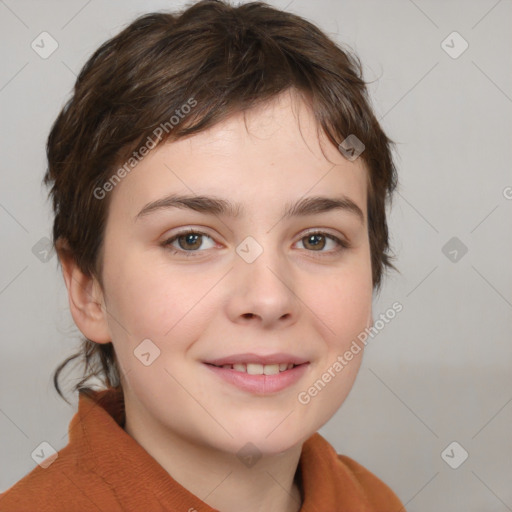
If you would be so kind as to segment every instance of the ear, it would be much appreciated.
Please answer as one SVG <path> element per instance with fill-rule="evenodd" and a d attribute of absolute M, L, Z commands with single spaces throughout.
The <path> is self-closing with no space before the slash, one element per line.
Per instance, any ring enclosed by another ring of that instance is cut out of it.
<path fill-rule="evenodd" d="M 81 332 L 90 340 L 99 343 L 107 343 L 111 341 L 111 337 L 107 321 L 107 313 L 103 294 L 101 287 L 96 278 L 84 274 L 78 267 L 70 251 L 65 248 L 65 242 L 59 242 L 57 250 L 62 267 L 63 275 L 67 289 L 70 309 L 73 318 L 75 323 Z"/>

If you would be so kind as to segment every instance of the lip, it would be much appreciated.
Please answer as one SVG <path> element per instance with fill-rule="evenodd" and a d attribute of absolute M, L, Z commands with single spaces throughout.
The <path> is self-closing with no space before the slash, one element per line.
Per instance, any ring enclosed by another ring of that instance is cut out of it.
<path fill-rule="evenodd" d="M 203 363 L 207 368 L 225 381 L 244 391 L 261 395 L 267 395 L 277 393 L 297 383 L 305 373 L 309 366 L 309 362 L 293 364 L 299 364 L 293 368 L 274 375 L 252 375 L 232 369 L 222 368 L 209 363 Z M 261 359 L 257 361 L 251 361 L 245 358 L 244 362 L 254 362 L 258 363 Z M 289 360 L 287 362 L 294 362 Z"/>
<path fill-rule="evenodd" d="M 277 353 L 264 355 L 260 355 L 252 353 L 247 353 L 243 354 L 236 354 L 204 362 L 211 365 L 220 366 L 228 364 L 234 365 L 232 364 L 250 363 L 267 365 L 270 364 L 293 363 L 295 365 L 302 365 L 309 362 L 308 360 L 291 354 L 283 353 Z"/>

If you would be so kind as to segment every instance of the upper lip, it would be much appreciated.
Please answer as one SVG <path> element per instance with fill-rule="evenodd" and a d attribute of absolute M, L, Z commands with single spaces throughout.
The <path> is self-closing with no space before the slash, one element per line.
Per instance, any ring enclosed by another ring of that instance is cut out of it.
<path fill-rule="evenodd" d="M 229 365 L 247 363 L 267 365 L 270 364 L 293 363 L 295 366 L 309 362 L 308 360 L 291 354 L 281 353 L 277 353 L 264 355 L 260 355 L 252 353 L 245 353 L 243 354 L 236 354 L 216 359 L 205 361 L 204 362 L 208 364 L 212 364 L 216 366 Z"/>

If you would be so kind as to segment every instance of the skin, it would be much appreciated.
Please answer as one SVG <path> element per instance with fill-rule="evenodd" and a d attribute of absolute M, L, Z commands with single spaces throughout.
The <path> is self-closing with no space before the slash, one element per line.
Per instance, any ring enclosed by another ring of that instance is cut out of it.
<path fill-rule="evenodd" d="M 298 401 L 298 394 L 311 386 L 348 348 L 357 335 L 372 323 L 372 278 L 366 204 L 367 171 L 361 159 L 348 162 L 320 131 L 309 106 L 290 90 L 259 107 L 233 116 L 203 132 L 159 146 L 113 189 L 104 240 L 103 289 L 95 278 L 83 275 L 72 260 L 61 257 L 73 318 L 83 334 L 98 343 L 113 342 L 121 371 L 126 411 L 126 430 L 179 483 L 222 512 L 257 511 L 296 512 L 301 506 L 300 492 L 295 475 L 303 442 L 331 418 L 349 394 L 361 363 L 362 351 L 305 406 Z M 271 395 L 251 394 L 219 379 L 202 361 L 244 352 L 263 354 L 286 352 L 306 358 L 310 363 L 303 377 L 294 385 Z M 146 204 L 172 193 L 211 195 L 242 203 L 246 213 L 238 219 L 175 208 L 158 210 L 135 221 L 136 215 Z M 351 212 L 338 209 L 303 217 L 281 218 L 284 204 L 312 196 L 343 196 L 349 197 L 364 212 L 363 222 Z M 253 237 L 264 251 L 253 263 L 246 263 L 235 250 L 248 235 Z M 143 339 L 149 339 L 160 349 L 160 355 L 147 367 L 133 353 Z M 262 456 L 254 466 L 246 467 L 235 454 L 248 442 L 254 443 Z M 349 242 L 350 247 L 336 252 L 338 244 L 320 235 L 318 248 L 305 236 L 314 229 Z M 198 241 L 176 240 L 168 247 L 162 244 L 188 227 L 208 234 Z M 199 246 L 189 259 L 183 253 Z"/>

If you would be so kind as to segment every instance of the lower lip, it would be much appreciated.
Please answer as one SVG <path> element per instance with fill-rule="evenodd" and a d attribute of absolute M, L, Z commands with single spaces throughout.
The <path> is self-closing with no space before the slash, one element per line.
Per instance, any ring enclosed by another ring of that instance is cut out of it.
<path fill-rule="evenodd" d="M 281 391 L 294 384 L 303 376 L 307 369 L 309 363 L 298 365 L 293 368 L 274 375 L 251 375 L 247 373 L 215 366 L 205 363 L 208 368 L 226 381 L 245 391 L 263 395 L 275 393 Z"/>

